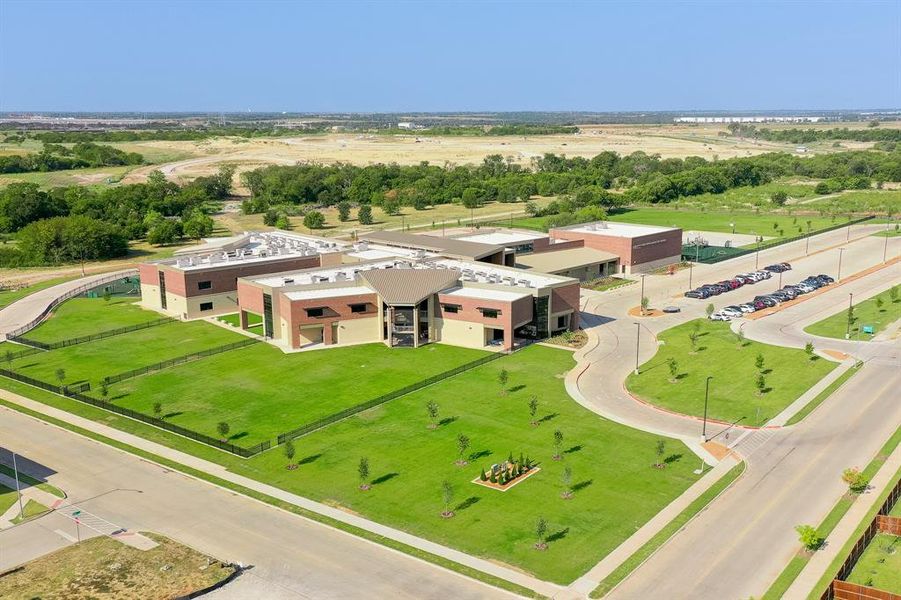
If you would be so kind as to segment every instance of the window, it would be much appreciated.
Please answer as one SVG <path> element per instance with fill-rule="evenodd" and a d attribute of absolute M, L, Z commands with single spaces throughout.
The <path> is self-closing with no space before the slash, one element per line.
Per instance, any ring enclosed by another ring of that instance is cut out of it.
<path fill-rule="evenodd" d="M 567 326 L 567 316 L 569 315 L 562 315 L 557 317 L 557 328 L 566 328 Z"/>
<path fill-rule="evenodd" d="M 451 313 L 455 314 L 459 312 L 460 308 L 461 308 L 460 305 L 448 304 L 443 304 L 442 308 L 444 312 Z"/>
<path fill-rule="evenodd" d="M 481 310 L 483 317 L 490 318 L 494 319 L 499 317 L 500 311 L 496 309 L 491 309 L 483 308 L 479 310 Z"/>
<path fill-rule="evenodd" d="M 206 311 L 212 310 L 213 308 L 213 303 L 211 302 L 204 302 L 199 305 L 200 309 L 201 312 Z"/>
<path fill-rule="evenodd" d="M 365 303 L 360 303 L 356 304 L 350 304 L 351 313 L 363 313 L 367 312 L 368 305 Z"/>
<path fill-rule="evenodd" d="M 307 317 L 322 317 L 324 313 L 324 309 L 320 307 L 316 308 L 310 308 L 306 309 Z"/>
<path fill-rule="evenodd" d="M 207 290 L 212 288 L 212 282 L 210 281 L 199 281 L 197 285 L 199 290 Z"/>

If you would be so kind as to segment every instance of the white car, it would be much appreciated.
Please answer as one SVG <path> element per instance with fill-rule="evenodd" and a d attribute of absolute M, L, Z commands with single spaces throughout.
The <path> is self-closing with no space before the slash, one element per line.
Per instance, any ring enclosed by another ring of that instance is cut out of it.
<path fill-rule="evenodd" d="M 815 290 L 816 289 L 812 286 L 803 282 L 796 285 L 796 287 L 800 289 L 805 293 L 809 293 Z"/>
<path fill-rule="evenodd" d="M 739 306 L 729 306 L 720 310 L 720 312 L 729 316 L 733 318 L 742 317 L 744 313 L 742 311 Z"/>
<path fill-rule="evenodd" d="M 709 319 L 713 321 L 730 321 L 731 317 L 727 314 L 721 312 L 716 312 L 711 314 Z"/>
<path fill-rule="evenodd" d="M 753 304 L 750 304 L 747 303 L 739 305 L 739 307 L 743 313 L 752 313 L 756 311 L 756 310 Z"/>

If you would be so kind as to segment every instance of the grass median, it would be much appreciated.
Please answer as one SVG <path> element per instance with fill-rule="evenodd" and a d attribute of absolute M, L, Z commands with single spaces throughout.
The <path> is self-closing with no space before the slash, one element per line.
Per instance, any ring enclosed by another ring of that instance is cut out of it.
<path fill-rule="evenodd" d="M 895 299 L 892 299 L 890 292 L 883 292 L 873 297 L 853 305 L 850 327 L 848 309 L 844 308 L 838 312 L 805 328 L 806 333 L 819 336 L 840 339 L 845 339 L 846 332 L 850 332 L 850 339 L 854 340 L 867 341 L 901 318 L 901 288 L 895 286 Z M 872 327 L 872 334 L 863 331 L 865 327 Z"/>
<path fill-rule="evenodd" d="M 704 414 L 706 377 L 712 376 L 707 413 L 708 418 L 754 426 L 761 425 L 779 413 L 838 365 L 814 355 L 810 357 L 802 350 L 769 345 L 738 338 L 727 323 L 698 319 L 664 331 L 657 337 L 661 344 L 657 353 L 652 359 L 641 366 L 639 375 L 630 375 L 626 382 L 628 390 L 646 402 L 677 412 L 700 417 Z M 758 367 L 758 355 L 763 358 L 762 366 Z M 697 335 L 693 349 L 691 335 Z M 759 378 L 762 374 L 763 386 L 759 388 Z"/>

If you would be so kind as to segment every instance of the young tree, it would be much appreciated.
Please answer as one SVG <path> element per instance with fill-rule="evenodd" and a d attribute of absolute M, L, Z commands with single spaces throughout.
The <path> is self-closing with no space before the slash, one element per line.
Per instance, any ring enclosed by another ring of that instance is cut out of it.
<path fill-rule="evenodd" d="M 877 309 L 877 310 L 881 312 L 884 304 L 884 302 L 881 296 L 877 296 L 875 302 Z"/>
<path fill-rule="evenodd" d="M 542 517 L 538 517 L 535 526 L 535 531 L 536 539 L 535 548 L 539 550 L 543 550 L 547 549 L 547 545 L 545 538 L 548 528 L 548 522 Z"/>
<path fill-rule="evenodd" d="M 847 310 L 847 321 L 849 331 L 850 329 L 853 325 L 855 321 L 854 312 L 854 308 L 853 306 L 849 306 Z"/>
<path fill-rule="evenodd" d="M 554 431 L 554 444 L 555 452 L 553 456 L 553 460 L 562 460 L 561 449 L 564 438 L 563 432 L 558 429 Z"/>
<path fill-rule="evenodd" d="M 325 225 L 325 217 L 320 211 L 310 211 L 304 215 L 303 223 L 309 230 L 320 229 Z"/>
<path fill-rule="evenodd" d="M 368 458 L 364 457 L 361 457 L 358 466 L 358 475 L 360 483 L 359 489 L 364 491 L 369 490 L 371 486 L 368 481 L 370 474 L 370 470 Z"/>
<path fill-rule="evenodd" d="M 537 398 L 534 394 L 530 398 L 528 405 L 530 418 L 531 419 L 530 424 L 534 426 L 538 424 L 535 418 L 536 416 L 539 403 Z"/>
<path fill-rule="evenodd" d="M 372 210 L 371 205 L 365 204 L 359 207 L 357 216 L 359 223 L 363 225 L 369 225 L 373 223 Z"/>
<path fill-rule="evenodd" d="M 787 202 L 788 196 L 786 192 L 782 190 L 776 190 L 771 196 L 771 200 L 775 205 L 779 206 L 783 206 Z"/>
<path fill-rule="evenodd" d="M 572 469 L 568 464 L 564 469 L 561 475 L 561 480 L 563 485 L 563 489 L 561 495 L 564 499 L 568 499 L 572 498 L 573 494 L 572 485 Z"/>
<path fill-rule="evenodd" d="M 426 404 L 427 413 L 429 417 L 431 422 L 428 427 L 430 429 L 436 429 L 438 425 L 439 412 L 439 408 L 438 404 L 431 400 Z"/>
<path fill-rule="evenodd" d="M 697 354 L 697 346 L 699 338 L 699 332 L 693 331 L 689 333 L 690 347 L 691 347 L 690 354 Z"/>
<path fill-rule="evenodd" d="M 154 402 L 152 409 L 155 417 L 160 418 L 160 417 L 162 413 L 162 406 L 161 402 L 157 401 L 158 402 Z M 223 435 L 227 434 L 227 429 L 226 431 Z"/>
<path fill-rule="evenodd" d="M 667 364 L 670 375 L 669 383 L 675 383 L 678 381 L 679 367 L 677 362 L 674 357 L 667 358 Z"/>
<path fill-rule="evenodd" d="M 63 383 L 66 377 L 66 373 L 65 369 L 61 368 L 57 368 L 59 369 L 56 369 L 55 374 L 56 378 L 59 382 L 61 384 Z"/>
<path fill-rule="evenodd" d="M 12 362 L 14 359 L 14 355 L 12 351 L 8 350 L 6 350 L 5 355 L 5 360 L 7 364 L 7 370 L 11 370 L 11 366 Z"/>
<path fill-rule="evenodd" d="M 348 221 L 350 217 L 351 206 L 349 202 L 345 201 L 340 201 L 336 206 L 338 213 L 338 217 L 339 221 L 344 222 Z"/>
<path fill-rule="evenodd" d="M 815 528 L 809 525 L 799 525 L 794 528 L 799 535 L 799 540 L 807 551 L 817 551 L 822 545 L 824 539 L 820 536 Z"/>
<path fill-rule="evenodd" d="M 221 441 L 224 441 L 230 430 L 230 427 L 228 423 L 223 421 L 217 424 L 217 431 L 221 437 Z"/>
<path fill-rule="evenodd" d="M 506 394 L 506 386 L 508 382 L 509 378 L 509 372 L 503 367 L 498 374 L 498 381 L 501 387 L 501 394 L 504 395 Z"/>
<path fill-rule="evenodd" d="M 109 303 L 112 297 L 112 295 L 109 289 L 107 288 L 106 288 L 103 293 L 102 297 L 105 303 Z"/>
<path fill-rule="evenodd" d="M 649 298 L 645 296 L 646 297 L 642 297 L 641 302 L 641 315 L 645 314 L 649 306 Z"/>
<path fill-rule="evenodd" d="M 899 291 L 899 286 L 896 285 L 889 289 L 889 294 L 891 302 L 894 303 L 898 301 Z"/>
<path fill-rule="evenodd" d="M 100 393 L 103 398 L 107 397 L 109 393 L 109 389 L 107 384 L 105 380 L 102 380 L 100 384 Z"/>
<path fill-rule="evenodd" d="M 692 323 L 692 330 L 697 333 L 700 333 L 701 328 L 703 323 L 699 320 L 694 320 Z"/>
<path fill-rule="evenodd" d="M 714 307 L 713 303 L 709 303 L 705 309 L 706 316 L 709 318 L 715 311 L 715 307 Z"/>
<path fill-rule="evenodd" d="M 765 367 L 765 359 L 762 353 L 758 353 L 755 359 L 755 365 L 758 370 L 762 372 Z"/>
<path fill-rule="evenodd" d="M 440 514 L 443 518 L 449 518 L 454 516 L 454 512 L 450 510 L 450 505 L 453 501 L 454 497 L 454 489 L 450 483 L 446 479 L 442 484 L 442 495 L 444 507 L 444 511 Z"/>
<path fill-rule="evenodd" d="M 812 363 L 814 357 L 814 353 L 815 349 L 813 342 L 807 342 L 804 349 L 805 352 L 808 356 L 809 361 Z"/>
<path fill-rule="evenodd" d="M 738 347 L 740 350 L 745 344 L 745 335 L 743 331 L 743 329 L 739 328 L 740 329 L 735 333 L 737 341 Z"/>
<path fill-rule="evenodd" d="M 664 468 L 665 464 L 663 458 L 665 451 L 666 441 L 661 439 L 656 442 L 655 447 L 656 461 L 654 465 L 655 468 Z"/>
<path fill-rule="evenodd" d="M 855 468 L 848 468 L 843 471 L 842 479 L 849 487 L 849 491 L 854 494 L 859 494 L 864 492 L 869 486 L 869 479 L 865 477 L 859 469 Z"/>
<path fill-rule="evenodd" d="M 755 382 L 755 385 L 757 389 L 756 395 L 759 397 L 763 395 L 766 389 L 766 380 L 765 376 L 762 372 L 757 375 Z"/>
<path fill-rule="evenodd" d="M 461 433 L 457 437 L 457 446 L 459 457 L 456 463 L 459 466 L 463 466 L 467 464 L 467 462 L 464 457 L 464 455 L 470 446 L 470 439 L 465 435 Z"/>
<path fill-rule="evenodd" d="M 296 451 L 294 444 L 291 440 L 285 442 L 283 448 L 283 452 L 288 461 L 287 469 L 294 469 L 297 465 L 293 463 L 293 459 L 295 455 Z"/>

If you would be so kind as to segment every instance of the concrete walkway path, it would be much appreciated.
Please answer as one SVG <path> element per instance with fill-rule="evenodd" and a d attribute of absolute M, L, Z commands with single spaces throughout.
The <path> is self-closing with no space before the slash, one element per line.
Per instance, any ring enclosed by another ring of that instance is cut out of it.
<path fill-rule="evenodd" d="M 530 589 L 548 597 L 566 597 L 566 588 L 544 581 L 510 568 L 499 565 L 491 561 L 471 556 L 465 553 L 343 511 L 231 472 L 220 465 L 70 413 L 4 390 L 0 390 L 0 398 L 38 413 L 70 424 L 211 475 L 310 511 L 433 554 L 474 569 L 503 579 Z"/>
<path fill-rule="evenodd" d="M 901 446 L 898 446 L 874 477 L 869 490 L 856 499 L 848 511 L 828 536 L 824 547 L 815 553 L 783 596 L 784 600 L 805 599 L 811 593 L 834 559 L 839 556 L 845 545 L 852 537 L 855 531 L 878 501 L 882 491 L 891 483 L 901 467 Z"/>
<path fill-rule="evenodd" d="M 113 272 L 87 276 L 69 281 L 35 292 L 16 301 L 0 310 L 0 335 L 5 339 L 8 334 L 40 317 L 53 301 L 83 286 L 97 285 L 123 277 L 137 274 L 137 269 L 127 269 Z"/>

